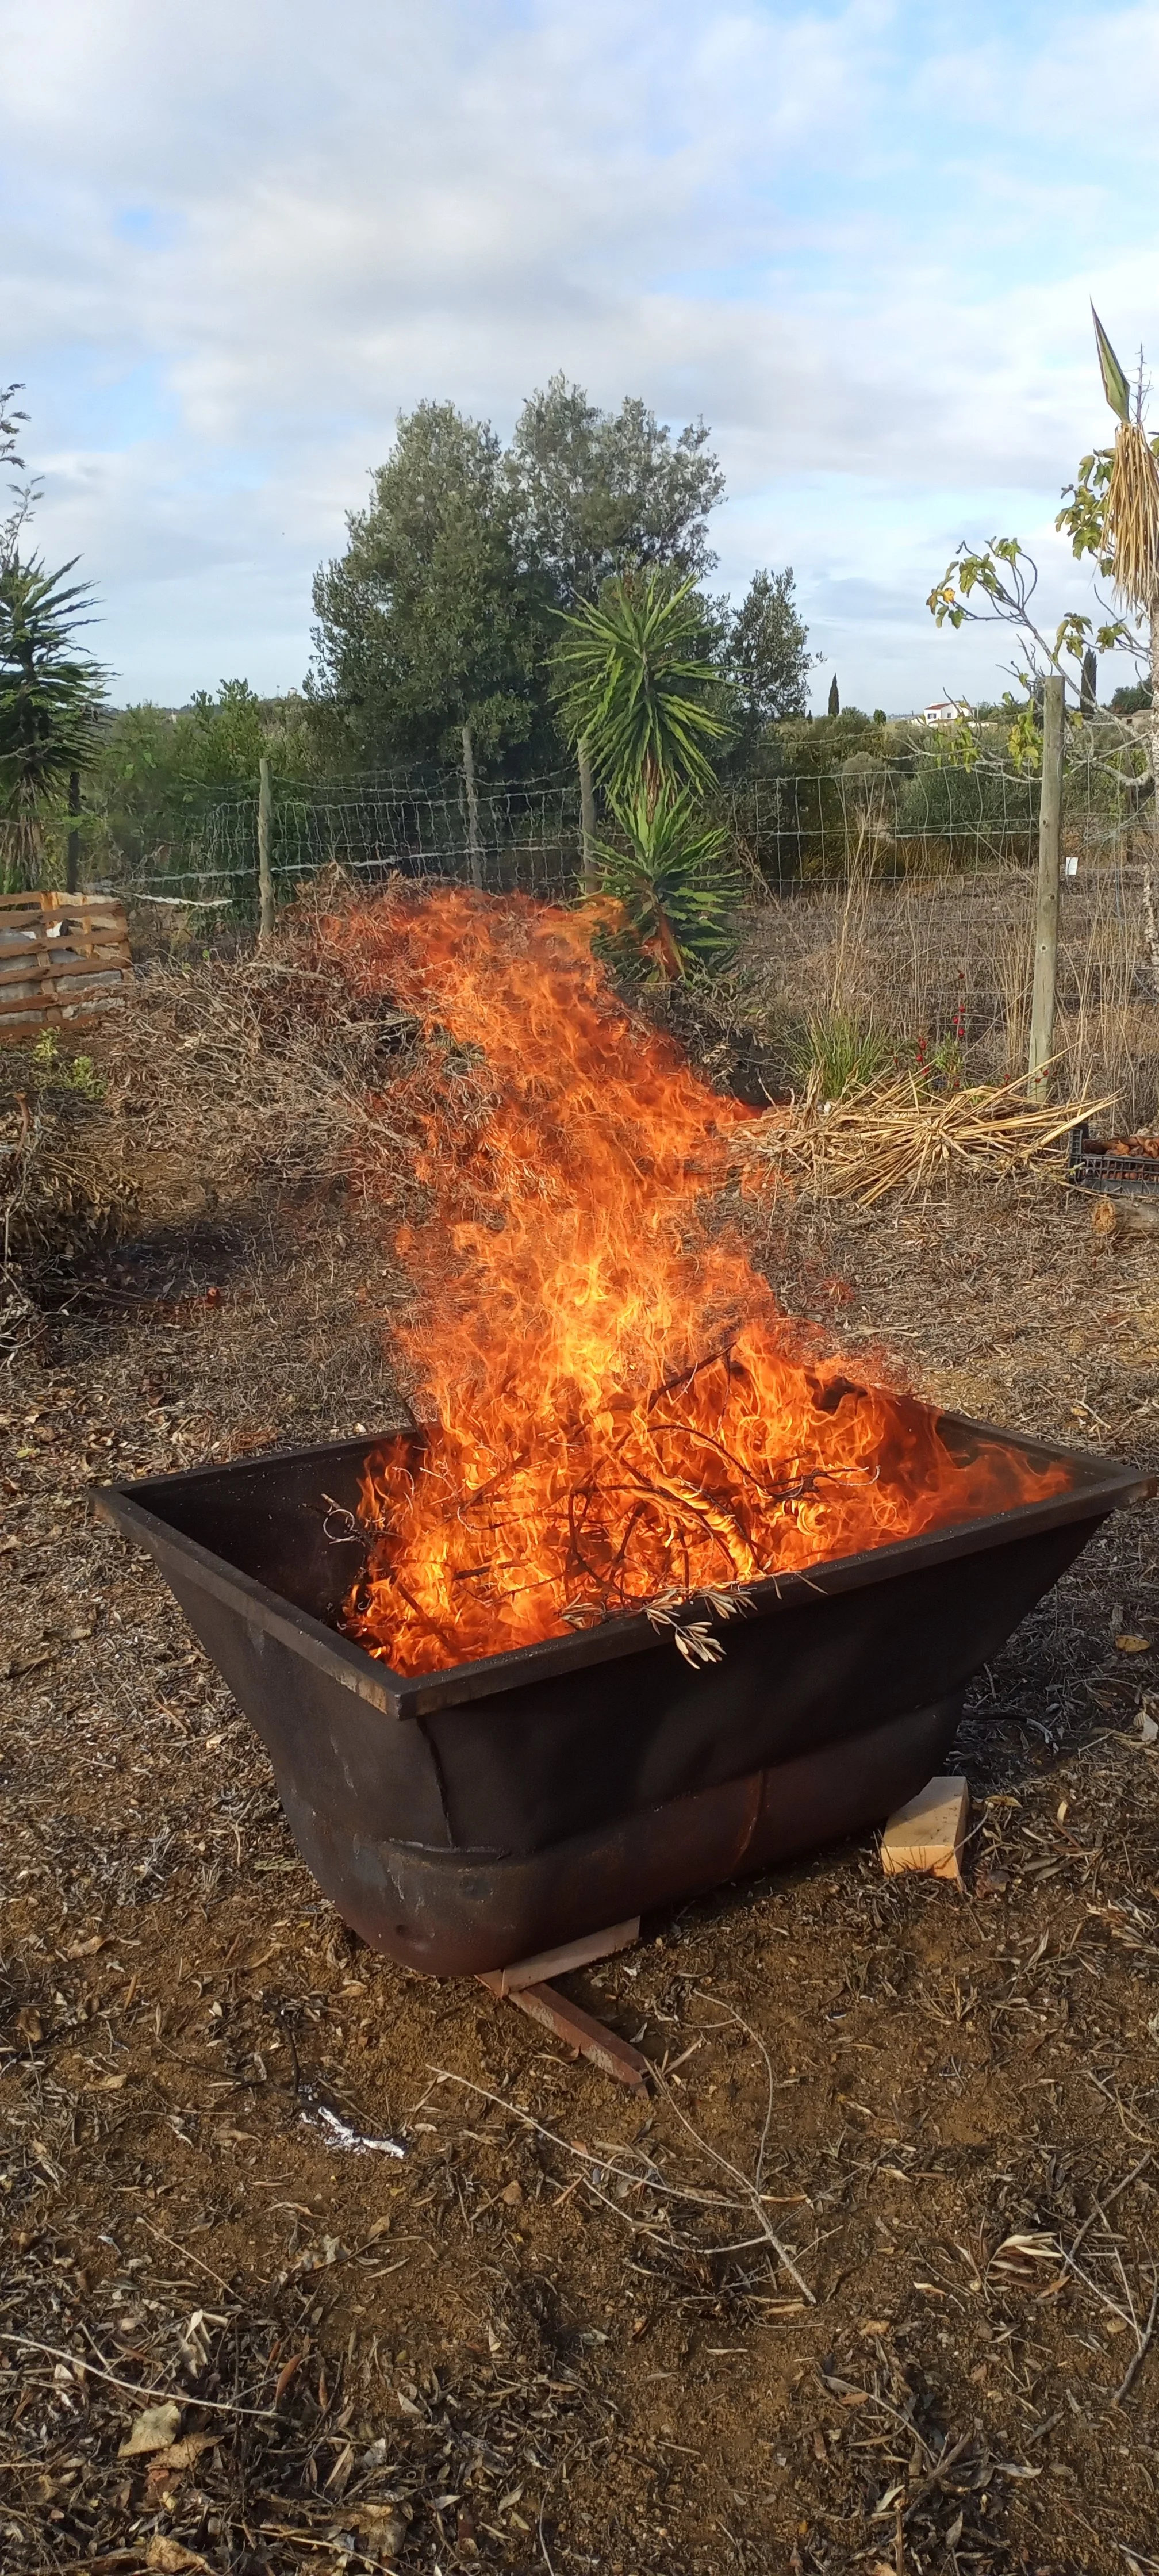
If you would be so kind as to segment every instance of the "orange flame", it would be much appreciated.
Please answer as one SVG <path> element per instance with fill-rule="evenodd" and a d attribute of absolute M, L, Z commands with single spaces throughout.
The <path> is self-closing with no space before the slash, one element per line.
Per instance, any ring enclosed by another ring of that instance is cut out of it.
<path fill-rule="evenodd" d="M 359 1515 L 375 1537 L 343 1618 L 349 1633 L 408 1675 L 540 1641 L 616 1612 L 799 1569 L 1056 1490 L 1059 1471 L 1038 1471 L 995 1444 L 955 1458 L 932 1411 L 913 1398 L 855 1382 L 840 1361 L 809 1353 L 807 1331 L 788 1322 L 734 1233 L 710 1222 L 709 1202 L 727 1174 L 731 1134 L 752 1113 L 707 1089 L 672 1043 L 633 1017 L 614 994 L 592 952 L 590 920 L 519 896 L 497 901 L 457 888 L 419 895 L 399 886 L 323 928 L 356 990 L 391 993 L 425 1028 L 477 1053 L 472 1087 L 450 1050 L 409 1087 L 417 1172 L 430 1194 L 428 1214 L 397 1237 L 417 1289 L 417 1311 L 400 1336 L 425 1385 L 429 1431 L 385 1442 L 368 1464 Z"/>

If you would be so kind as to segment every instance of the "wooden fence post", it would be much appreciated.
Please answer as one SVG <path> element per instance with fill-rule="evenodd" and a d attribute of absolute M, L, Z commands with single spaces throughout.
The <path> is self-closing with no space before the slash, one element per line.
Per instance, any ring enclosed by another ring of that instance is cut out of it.
<path fill-rule="evenodd" d="M 589 747 L 586 738 L 581 737 L 577 748 L 580 791 L 581 821 L 582 880 L 585 891 L 594 888 L 598 879 L 598 868 L 594 853 L 596 818 L 594 783 Z"/>
<path fill-rule="evenodd" d="M 471 729 L 469 722 L 465 722 L 462 729 L 463 765 L 467 813 L 469 866 L 472 886 L 481 890 L 483 885 L 482 858 L 479 836 L 478 800 L 476 787 Z"/>
<path fill-rule="evenodd" d="M 1044 684 L 1042 773 L 1041 780 L 1039 850 L 1029 1062 L 1029 1092 L 1035 1102 L 1045 1103 L 1050 1086 L 1046 1068 L 1054 1052 L 1061 853 L 1061 827 L 1065 736 L 1064 681 L 1053 673 Z"/>
<path fill-rule="evenodd" d="M 68 809 L 70 820 L 66 849 L 66 892 L 73 895 L 78 891 L 80 838 L 79 829 L 72 818 L 79 817 L 81 810 L 81 784 L 79 771 L 74 769 L 69 773 L 68 796 Z"/>
<path fill-rule="evenodd" d="M 272 799 L 269 760 L 263 756 L 259 761 L 258 834 L 258 864 L 260 911 L 259 947 L 266 947 L 272 939 L 275 927 L 275 905 L 271 863 L 272 821 Z"/>

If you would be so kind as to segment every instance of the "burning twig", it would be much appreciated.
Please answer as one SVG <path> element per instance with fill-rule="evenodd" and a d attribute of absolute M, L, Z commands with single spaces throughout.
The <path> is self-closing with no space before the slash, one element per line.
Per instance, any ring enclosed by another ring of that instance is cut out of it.
<path fill-rule="evenodd" d="M 708 1619 L 688 1619 L 688 1603 L 677 1594 L 667 1594 L 645 1604 L 645 1614 L 653 1628 L 669 1630 L 680 1655 L 693 1667 L 713 1665 L 723 1660 L 725 1650 L 722 1641 L 714 1635 Z M 751 1598 L 745 1593 L 712 1591 L 702 1595 L 714 1616 L 724 1622 L 751 1609 Z"/>

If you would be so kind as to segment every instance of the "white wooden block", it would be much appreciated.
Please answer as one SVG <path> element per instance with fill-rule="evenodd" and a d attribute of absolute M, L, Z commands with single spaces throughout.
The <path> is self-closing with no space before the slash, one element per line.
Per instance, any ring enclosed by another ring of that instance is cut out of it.
<path fill-rule="evenodd" d="M 959 1775 L 936 1776 L 916 1795 L 890 1817 L 883 1833 L 881 1851 L 883 1868 L 887 1876 L 915 1869 L 941 1878 L 960 1881 L 962 1877 L 962 1855 L 969 1810 L 968 1782 Z"/>

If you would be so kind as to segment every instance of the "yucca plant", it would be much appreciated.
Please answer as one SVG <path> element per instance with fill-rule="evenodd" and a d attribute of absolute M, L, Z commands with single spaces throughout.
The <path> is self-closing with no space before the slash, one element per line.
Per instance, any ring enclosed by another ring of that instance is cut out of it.
<path fill-rule="evenodd" d="M 555 659 L 563 728 L 574 745 L 585 743 L 595 776 L 611 796 L 655 806 L 664 788 L 706 789 L 714 782 L 709 747 L 728 738 L 731 728 L 708 699 L 718 675 L 703 653 L 704 612 L 690 580 L 673 587 L 670 574 L 656 572 L 614 578 L 605 584 L 597 603 L 587 603 L 562 619 L 565 631 Z"/>
<path fill-rule="evenodd" d="M 693 964 L 709 967 L 722 965 L 732 947 L 732 923 L 740 893 L 740 878 L 727 860 L 727 834 L 722 828 L 706 825 L 693 792 L 663 784 L 652 798 L 641 784 L 632 795 L 608 798 L 622 837 L 622 844 L 597 843 L 595 852 L 603 892 L 619 904 L 632 951 L 616 960 L 623 964 L 648 958 L 666 981 L 684 980 Z"/>
<path fill-rule="evenodd" d="M 1133 404 L 1129 383 L 1099 318 L 1092 308 L 1104 394 L 1119 423 L 1112 452 L 1098 451 L 1082 460 L 1071 498 L 1055 522 L 1070 534 L 1075 555 L 1093 554 L 1101 574 L 1111 580 L 1118 603 L 1127 615 L 1121 631 L 1129 641 L 1131 623 L 1147 625 L 1151 687 L 1150 760 L 1153 790 L 1152 822 L 1157 858 L 1144 866 L 1144 921 L 1154 920 L 1153 878 L 1159 859 L 1159 440 L 1149 437 L 1144 425 L 1142 360 Z"/>

